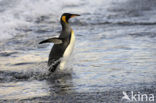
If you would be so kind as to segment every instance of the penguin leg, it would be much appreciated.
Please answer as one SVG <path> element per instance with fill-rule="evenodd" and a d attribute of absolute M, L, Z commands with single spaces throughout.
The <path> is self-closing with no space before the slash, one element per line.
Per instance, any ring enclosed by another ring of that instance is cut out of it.
<path fill-rule="evenodd" d="M 60 63 L 61 62 L 59 62 L 55 63 L 55 64 L 50 66 L 49 68 L 49 72 L 55 72 L 57 68 Z"/>
<path fill-rule="evenodd" d="M 50 59 L 48 60 L 49 72 L 55 72 L 58 67 L 58 66 L 60 63 L 61 62 L 61 58 L 59 59 Z"/>
<path fill-rule="evenodd" d="M 48 43 L 60 44 L 63 43 L 63 38 L 49 38 L 51 39 L 47 39 L 40 42 L 39 44 Z"/>

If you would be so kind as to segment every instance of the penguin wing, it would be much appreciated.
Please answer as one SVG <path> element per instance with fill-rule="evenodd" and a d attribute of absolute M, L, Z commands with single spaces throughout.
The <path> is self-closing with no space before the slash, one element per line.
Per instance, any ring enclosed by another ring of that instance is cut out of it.
<path fill-rule="evenodd" d="M 48 43 L 60 44 L 63 43 L 63 38 L 49 38 L 51 39 L 47 39 L 40 42 L 39 44 Z"/>

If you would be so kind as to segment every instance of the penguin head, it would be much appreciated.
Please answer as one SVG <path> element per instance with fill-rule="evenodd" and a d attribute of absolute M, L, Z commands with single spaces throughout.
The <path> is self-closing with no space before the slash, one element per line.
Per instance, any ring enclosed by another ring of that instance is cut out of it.
<path fill-rule="evenodd" d="M 81 16 L 78 14 L 73 14 L 69 13 L 66 13 L 62 14 L 61 18 L 61 22 L 68 23 L 68 20 L 71 18 L 78 16 Z"/>

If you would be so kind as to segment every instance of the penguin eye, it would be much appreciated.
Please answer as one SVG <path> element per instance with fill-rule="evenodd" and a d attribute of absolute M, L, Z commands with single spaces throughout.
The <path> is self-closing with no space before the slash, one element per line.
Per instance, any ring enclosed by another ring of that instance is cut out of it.
<path fill-rule="evenodd" d="M 66 18 L 67 22 L 71 17 L 70 15 L 67 15 Z"/>

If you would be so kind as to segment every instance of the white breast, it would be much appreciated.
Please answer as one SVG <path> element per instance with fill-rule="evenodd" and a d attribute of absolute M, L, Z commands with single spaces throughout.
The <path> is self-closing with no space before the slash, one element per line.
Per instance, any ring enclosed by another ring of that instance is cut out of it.
<path fill-rule="evenodd" d="M 63 55 L 63 59 L 62 57 L 61 62 L 59 66 L 60 70 L 63 70 L 65 67 L 65 65 L 69 58 L 73 50 L 75 42 L 75 36 L 73 30 L 72 31 L 70 41 L 70 42 Z"/>

